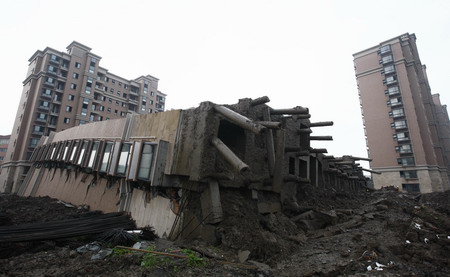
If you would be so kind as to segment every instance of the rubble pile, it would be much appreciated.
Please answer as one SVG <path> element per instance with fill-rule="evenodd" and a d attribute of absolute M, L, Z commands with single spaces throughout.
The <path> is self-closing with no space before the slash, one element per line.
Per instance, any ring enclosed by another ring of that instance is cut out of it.
<path fill-rule="evenodd" d="M 70 239 L 33 242 L 1 243 L 0 249 L 3 254 L 0 260 L 0 276 L 95 276 L 99 275 L 122 276 L 175 276 L 183 275 L 240 276 L 365 276 L 378 275 L 405 276 L 449 276 L 450 230 L 450 191 L 423 195 L 401 193 L 389 187 L 378 191 L 342 192 L 305 187 L 298 193 L 299 210 L 286 213 L 276 213 L 260 214 L 245 190 L 235 189 L 224 190 L 222 196 L 224 219 L 216 233 L 218 245 L 211 245 L 201 240 L 171 242 L 164 239 L 138 242 L 135 248 L 150 250 L 167 256 L 120 249 L 113 245 L 99 242 L 95 236 L 87 236 Z M 76 218 L 91 212 L 84 208 L 77 208 L 50 198 L 21 198 L 16 195 L 0 195 L 0 212 L 3 226 Z"/>

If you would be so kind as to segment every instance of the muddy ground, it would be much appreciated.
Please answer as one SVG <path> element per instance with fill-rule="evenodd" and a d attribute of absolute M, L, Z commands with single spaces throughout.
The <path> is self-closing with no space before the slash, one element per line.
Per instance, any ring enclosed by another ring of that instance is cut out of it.
<path fill-rule="evenodd" d="M 247 190 L 229 190 L 221 192 L 225 218 L 217 232 L 218 244 L 209 245 L 199 240 L 188 242 L 170 242 L 162 239 L 158 239 L 145 243 L 141 247 L 188 258 L 175 258 L 116 249 L 112 243 L 100 243 L 88 251 L 78 248 L 99 239 L 95 235 L 61 240 L 0 244 L 0 276 L 304 276 L 450 276 L 450 192 L 426 194 L 404 194 L 389 188 L 377 191 L 365 191 L 347 193 L 304 187 L 298 196 L 301 209 L 295 212 L 262 215 L 258 214 Z M 42 222 L 83 216 L 91 211 L 82 207 L 68 207 L 57 200 L 49 198 L 23 198 L 12 195 L 0 195 L 0 225 L 19 225 L 25 223 Z M 108 252 L 111 248 L 113 253 L 101 259 L 92 259 L 96 254 Z"/>

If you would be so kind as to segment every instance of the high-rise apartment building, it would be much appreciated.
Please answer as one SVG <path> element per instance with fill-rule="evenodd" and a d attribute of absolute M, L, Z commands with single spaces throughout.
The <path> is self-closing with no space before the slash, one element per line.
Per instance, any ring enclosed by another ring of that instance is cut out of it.
<path fill-rule="evenodd" d="M 10 136 L 11 135 L 0 135 L 0 165 L 1 165 L 6 155 L 7 150 L 9 142 Z"/>
<path fill-rule="evenodd" d="M 445 190 L 449 189 L 450 157 L 450 129 L 448 113 L 445 105 L 441 105 L 438 94 L 432 95 L 428 81 L 425 67 L 420 60 L 416 44 L 416 35 L 407 33 L 383 42 L 378 45 L 354 54 L 354 62 L 357 82 L 369 155 L 372 159 L 371 168 L 383 174 L 373 176 L 374 187 L 379 188 L 383 186 L 395 186 L 405 191 L 413 191 L 428 192 Z"/>
<path fill-rule="evenodd" d="M 67 52 L 61 52 L 48 47 L 41 51 L 36 51 L 29 60 L 28 72 L 23 83 L 23 89 L 11 136 L 9 146 L 2 167 L 2 172 L 0 176 L 0 191 L 7 192 L 15 192 L 15 188 L 22 182 L 29 168 L 28 160 L 42 135 L 47 136 L 52 132 L 57 132 L 71 127 L 94 122 L 124 117 L 129 113 L 154 113 L 164 111 L 166 95 L 158 90 L 158 79 L 149 75 L 138 77 L 132 81 L 111 73 L 106 69 L 100 66 L 101 57 L 91 52 L 91 48 L 74 41 L 67 48 Z"/>

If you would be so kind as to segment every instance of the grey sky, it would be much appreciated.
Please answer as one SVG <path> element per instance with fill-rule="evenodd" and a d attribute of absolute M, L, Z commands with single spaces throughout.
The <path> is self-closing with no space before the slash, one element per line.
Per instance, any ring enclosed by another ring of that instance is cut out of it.
<path fill-rule="evenodd" d="M 0 11 L 0 33 L 2 42 L 0 54 L 1 100 L 0 134 L 10 134 L 12 128 L 29 59 L 37 49 L 43 50 L 46 46 L 65 51 L 66 45 L 75 40 L 92 48 L 92 52 L 103 57 L 100 64 L 112 73 L 131 79 L 148 73 L 160 79 L 159 89 L 168 95 L 167 108 L 172 109 L 193 107 L 206 100 L 218 103 L 236 103 L 239 98 L 269 96 L 273 108 L 288 108 L 298 105 L 311 108 L 312 121 L 334 120 L 335 126 L 315 129 L 314 135 L 333 135 L 334 142 L 313 143 L 315 147 L 326 147 L 331 154 L 366 156 L 365 144 L 354 72 L 352 54 L 404 33 L 415 33 L 422 62 L 427 65 L 430 83 L 433 93 L 440 93 L 442 102 L 450 103 L 448 83 L 450 58 L 450 1 L 244 1 L 133 1 L 84 1 L 31 1 L 3 1 Z"/>

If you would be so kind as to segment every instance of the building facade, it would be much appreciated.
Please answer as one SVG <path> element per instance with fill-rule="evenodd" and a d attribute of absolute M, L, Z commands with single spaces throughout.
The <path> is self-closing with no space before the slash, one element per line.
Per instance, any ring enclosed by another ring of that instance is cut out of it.
<path fill-rule="evenodd" d="M 383 174 L 372 176 L 375 188 L 392 185 L 405 191 L 416 192 L 425 192 L 440 191 L 449 189 L 450 156 L 450 143 L 449 120 L 446 106 L 441 104 L 437 93 L 432 95 L 426 72 L 426 67 L 421 63 L 417 48 L 415 35 L 406 33 L 354 54 L 354 63 L 369 157 L 373 159 L 371 163 L 371 168 Z"/>
<path fill-rule="evenodd" d="M 5 158 L 8 146 L 10 137 L 10 135 L 0 135 L 0 166 L 3 162 L 3 161 Z"/>
<path fill-rule="evenodd" d="M 29 60 L 28 72 L 23 83 L 23 89 L 11 136 L 10 142 L 2 168 L 2 172 L 0 176 L 0 191 L 7 192 L 15 192 L 15 188 L 22 182 L 29 169 L 29 160 L 41 137 L 76 126 L 93 122 L 126 117 L 130 113 L 136 113 L 140 114 L 164 112 L 166 95 L 158 90 L 158 79 L 149 75 L 143 76 L 130 80 L 111 73 L 106 69 L 100 66 L 101 57 L 91 52 L 91 48 L 75 41 L 67 47 L 67 52 L 61 52 L 48 47 L 43 50 L 36 51 Z"/>

